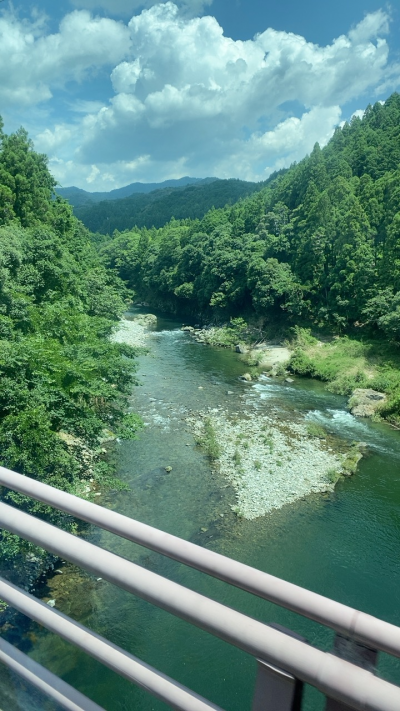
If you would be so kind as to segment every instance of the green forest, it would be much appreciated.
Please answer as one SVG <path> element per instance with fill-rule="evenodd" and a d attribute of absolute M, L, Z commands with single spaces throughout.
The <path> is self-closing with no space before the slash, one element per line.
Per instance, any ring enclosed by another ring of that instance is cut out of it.
<path fill-rule="evenodd" d="M 46 157 L 35 152 L 25 130 L 21 129 L 11 135 L 4 135 L 0 125 L 0 464 L 72 493 L 82 493 L 89 478 L 101 487 L 117 485 L 100 443 L 111 436 L 132 436 L 139 425 L 139 418 L 125 415 L 126 399 L 134 379 L 134 349 L 110 342 L 108 338 L 126 306 L 127 290 L 121 280 L 101 263 L 92 244 L 88 230 L 74 216 L 68 203 L 54 196 L 55 181 L 48 171 Z M 22 496 L 3 490 L 0 497 L 68 528 L 73 524 L 72 520 Z M 29 549 L 29 545 L 3 530 L 0 546 L 3 561 Z"/>
<path fill-rule="evenodd" d="M 394 93 L 385 103 L 368 107 L 362 120 L 356 116 L 337 131 L 323 150 L 316 144 L 310 156 L 276 177 L 266 186 L 247 199 L 239 200 L 235 205 L 209 211 L 201 220 L 173 220 L 159 230 L 135 229 L 118 234 L 102 249 L 107 266 L 113 269 L 147 301 L 177 312 L 228 317 L 241 314 L 256 317 L 265 322 L 277 318 L 296 323 L 302 321 L 343 332 L 359 324 L 366 324 L 392 339 L 400 334 L 400 96 Z"/>
<path fill-rule="evenodd" d="M 351 345 L 344 341 L 342 366 L 346 368 L 352 350 L 374 362 L 380 372 L 371 380 L 360 370 L 336 388 L 338 392 L 349 395 L 354 387 L 377 387 L 391 394 L 384 415 L 400 424 L 400 383 L 398 345 L 400 335 L 400 95 L 395 93 L 383 105 L 379 102 L 367 108 L 362 119 L 356 116 L 337 129 L 326 147 L 315 146 L 310 156 L 277 175 L 252 196 L 220 209 L 212 209 L 201 219 L 172 220 L 161 229 L 136 228 L 118 233 L 101 249 L 105 263 L 150 304 L 177 313 L 190 315 L 205 322 L 223 322 L 238 316 L 278 334 L 299 333 L 299 327 L 314 332 L 351 338 Z M 340 363 L 331 368 L 308 357 L 304 334 L 297 342 L 291 365 L 295 372 L 335 381 Z"/>
<path fill-rule="evenodd" d="M 122 231 L 135 227 L 162 228 L 171 218 L 180 219 L 189 218 L 193 219 L 201 218 L 212 208 L 219 208 L 233 204 L 243 197 L 250 195 L 261 188 L 261 184 L 232 179 L 226 180 L 207 179 L 197 184 L 180 187 L 168 187 L 156 190 L 146 194 L 134 194 L 128 197 L 116 200 L 105 200 L 98 203 L 91 203 L 75 207 L 73 212 L 86 226 L 89 230 L 106 235 L 112 235 L 115 230 Z"/>
<path fill-rule="evenodd" d="M 383 346 L 385 361 L 371 385 L 391 393 L 385 415 L 394 422 L 400 422 L 400 378 L 398 348 L 400 337 L 400 94 L 394 94 L 384 103 L 368 107 L 362 119 L 355 117 L 336 131 L 323 150 L 316 144 L 310 156 L 262 184 L 223 181 L 163 191 L 166 203 L 147 195 L 134 197 L 149 200 L 142 212 L 153 216 L 130 229 L 115 229 L 126 224 L 129 199 L 112 201 L 115 228 L 111 237 L 92 233 L 73 213 L 70 205 L 55 194 L 56 184 L 48 169 L 46 156 L 37 154 L 24 128 L 5 136 L 0 122 L 0 375 L 1 379 L 0 464 L 70 492 L 81 493 L 89 477 L 102 486 L 117 486 L 101 443 L 111 436 L 133 436 L 141 422 L 136 415 L 126 415 L 126 399 L 134 381 L 134 350 L 109 339 L 132 294 L 165 311 L 191 316 L 205 323 L 227 323 L 239 316 L 260 328 L 298 336 L 292 360 L 293 371 L 332 380 L 329 367 L 307 357 L 305 348 L 316 332 L 343 337 L 340 345 L 346 358 L 351 359 Z M 66 527 L 74 525 L 70 519 L 3 489 L 2 497 Z M 12 558 L 30 546 L 3 532 L 0 546 L 3 558 Z M 110 202 L 92 206 L 94 233 L 103 230 Z M 346 394 L 365 376 L 357 374 L 337 390 Z"/>

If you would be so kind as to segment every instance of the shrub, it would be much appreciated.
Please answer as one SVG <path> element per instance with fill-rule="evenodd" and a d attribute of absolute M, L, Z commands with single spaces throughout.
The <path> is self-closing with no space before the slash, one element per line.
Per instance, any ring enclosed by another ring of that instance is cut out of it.
<path fill-rule="evenodd" d="M 319 438 L 323 439 L 326 438 L 327 434 L 325 429 L 320 425 L 317 423 L 311 422 L 307 424 L 307 432 L 310 436 Z"/>

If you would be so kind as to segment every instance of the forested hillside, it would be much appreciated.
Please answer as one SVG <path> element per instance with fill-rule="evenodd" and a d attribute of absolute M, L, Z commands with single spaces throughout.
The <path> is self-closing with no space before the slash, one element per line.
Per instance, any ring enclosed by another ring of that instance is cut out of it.
<path fill-rule="evenodd" d="M 147 183 L 135 182 L 123 187 L 106 192 L 89 192 L 73 186 L 64 188 L 60 187 L 56 187 L 56 193 L 68 201 L 75 208 L 87 204 L 97 203 L 102 201 L 122 199 L 138 193 L 148 193 L 166 188 L 175 187 L 182 187 L 193 184 L 205 184 L 219 180 L 216 178 L 204 178 L 206 179 L 191 178 L 187 176 L 179 179 L 173 179 L 164 181 L 160 183 Z"/>
<path fill-rule="evenodd" d="M 75 215 L 93 232 L 112 235 L 115 230 L 121 231 L 135 227 L 162 227 L 173 218 L 178 219 L 191 219 L 202 218 L 212 207 L 218 208 L 233 204 L 241 198 L 252 194 L 262 186 L 260 184 L 231 179 L 225 180 L 203 181 L 199 184 L 191 185 L 179 188 L 166 188 L 154 191 L 148 194 L 136 194 L 124 199 L 105 201 L 95 204 L 84 205 L 74 209 Z"/>
<path fill-rule="evenodd" d="M 262 323 L 279 319 L 293 324 L 303 322 L 341 332 L 366 324 L 396 340 L 400 333 L 400 95 L 395 93 L 384 103 L 368 107 L 362 120 L 356 117 L 337 130 L 328 145 L 322 151 L 317 144 L 311 155 L 278 176 L 262 190 L 230 207 L 209 212 L 200 220 L 172 222 L 159 230 L 137 229 L 120 234 L 103 249 L 106 263 L 151 303 L 180 312 L 227 317 L 240 314 L 255 318 Z"/>
<path fill-rule="evenodd" d="M 8 137 L 1 131 L 2 121 L 0 129 L 0 464 L 70 492 L 83 493 L 89 480 L 92 486 L 108 484 L 112 479 L 100 442 L 119 430 L 123 434 L 133 433 L 138 424 L 138 418 L 124 416 L 125 399 L 132 382 L 134 350 L 112 343 L 108 339 L 123 309 L 126 290 L 121 281 L 101 264 L 91 243 L 88 231 L 73 216 L 70 206 L 61 199 L 52 199 L 55 183 L 47 168 L 47 157 L 35 153 L 25 131 L 21 129 Z M 50 513 L 47 507 L 30 502 L 24 497 L 3 490 L 0 497 L 66 526 L 71 523 L 65 515 Z M 3 562 L 20 552 L 20 541 L 14 536 L 1 532 L 0 550 Z M 29 544 L 22 544 L 23 551 L 29 549 Z"/>

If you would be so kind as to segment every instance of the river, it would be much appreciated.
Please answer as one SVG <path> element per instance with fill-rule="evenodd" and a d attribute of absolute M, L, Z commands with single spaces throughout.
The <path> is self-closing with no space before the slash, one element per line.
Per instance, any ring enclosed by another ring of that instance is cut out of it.
<path fill-rule="evenodd" d="M 388 426 L 354 418 L 345 409 L 345 399 L 328 393 L 321 383 L 301 378 L 290 384 L 273 379 L 248 384 L 238 379 L 246 368 L 236 353 L 200 345 L 179 329 L 182 322 L 159 315 L 157 329 L 150 337 L 151 354 L 140 357 L 139 386 L 134 390 L 132 408 L 141 414 L 146 424 L 137 441 L 118 443 L 115 454 L 120 477 L 130 485 L 129 491 L 109 494 L 102 503 L 127 515 L 396 624 L 400 625 L 400 466 L 400 435 Z M 347 441 L 361 440 L 367 444 L 367 453 L 354 476 L 341 479 L 333 492 L 312 494 L 252 521 L 239 518 L 230 510 L 236 499 L 233 489 L 221 476 L 212 472 L 209 461 L 195 442 L 186 420 L 188 413 L 219 407 L 240 413 L 244 406 L 258 412 L 273 411 L 284 419 L 303 417 L 321 424 L 331 433 Z M 250 709 L 256 669 L 254 660 L 245 654 L 99 579 L 65 566 L 38 591 L 44 599 L 54 598 L 58 608 L 229 711 Z M 24 630 L 23 646 L 32 656 L 111 711 L 160 711 L 168 707 L 34 624 Z M 98 530 L 90 532 L 90 540 L 154 571 L 266 622 L 278 622 L 304 636 L 313 644 L 327 650 L 331 648 L 333 633 L 318 625 L 118 538 Z M 25 711 L 59 709 L 3 672 L 1 684 L 0 708 Z M 378 673 L 400 684 L 400 663 L 381 654 Z M 314 689 L 306 688 L 304 707 L 307 711 L 323 711 L 323 699 Z"/>

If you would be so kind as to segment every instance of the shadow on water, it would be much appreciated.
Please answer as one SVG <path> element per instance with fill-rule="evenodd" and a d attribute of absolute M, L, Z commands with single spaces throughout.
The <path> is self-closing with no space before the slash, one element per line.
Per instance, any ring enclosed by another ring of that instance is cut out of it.
<path fill-rule="evenodd" d="M 354 419 L 344 408 L 344 399 L 328 393 L 320 383 L 299 379 L 292 384 L 264 379 L 252 385 L 238 380 L 246 368 L 238 356 L 230 351 L 199 346 L 177 329 L 181 324 L 175 319 L 162 318 L 150 339 L 151 355 L 140 357 L 139 386 L 133 393 L 132 408 L 139 411 L 147 424 L 137 441 L 121 443 L 116 450 L 120 475 L 131 487 L 130 491 L 106 495 L 105 501 L 110 507 L 132 517 L 394 623 L 400 625 L 399 591 L 400 487 L 400 437 L 384 425 Z M 245 409 L 276 414 L 281 418 L 304 418 L 322 424 L 328 431 L 347 440 L 363 440 L 369 452 L 355 476 L 340 481 L 334 493 L 310 496 L 254 521 L 245 521 L 233 515 L 230 508 L 234 501 L 234 491 L 210 469 L 208 460 L 196 445 L 186 422 L 186 415 L 210 407 L 220 407 L 239 415 Z M 255 675 L 254 659 L 205 633 L 100 580 L 65 565 L 62 575 L 56 574 L 47 583 L 46 595 L 56 598 L 56 606 L 139 657 L 231 711 L 250 709 Z M 105 532 L 93 531 L 92 541 L 160 574 L 266 622 L 277 622 L 303 635 L 312 643 L 326 650 L 331 649 L 333 633 L 321 626 L 176 563 Z M 108 711 L 160 711 L 167 707 L 35 625 L 23 630 L 31 655 L 93 698 Z M 35 706 L 36 699 L 26 694 L 18 706 L 21 690 L 11 694 L 12 684 L 1 681 L 0 706 L 15 710 L 56 709 L 54 705 Z M 378 672 L 399 684 L 400 664 L 382 655 Z M 304 707 L 306 711 L 323 711 L 323 699 L 317 692 L 307 689 Z M 13 704 L 6 706 L 7 693 Z"/>

